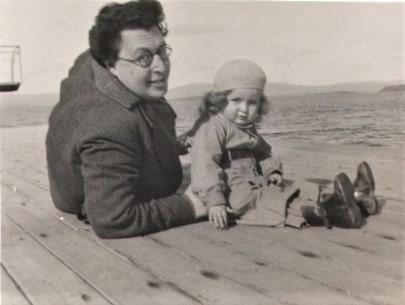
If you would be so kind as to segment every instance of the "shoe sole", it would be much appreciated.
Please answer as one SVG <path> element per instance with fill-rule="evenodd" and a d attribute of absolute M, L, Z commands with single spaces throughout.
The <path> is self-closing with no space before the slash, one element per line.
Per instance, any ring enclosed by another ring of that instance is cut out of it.
<path fill-rule="evenodd" d="M 341 206 L 335 208 L 339 208 L 341 212 L 341 215 L 339 215 L 339 222 L 335 224 L 337 224 L 347 228 L 360 228 L 363 223 L 363 218 L 360 209 L 355 202 L 354 191 L 354 187 L 349 178 L 346 174 L 342 173 L 335 178 L 334 183 L 335 192 L 337 195 Z"/>
<path fill-rule="evenodd" d="M 362 177 L 366 180 L 370 187 L 370 190 L 374 192 L 375 188 L 375 182 L 373 174 L 371 168 L 367 162 L 363 161 L 358 167 L 358 175 L 360 172 Z"/>
<path fill-rule="evenodd" d="M 360 202 L 358 203 L 360 207 L 360 208 L 364 210 L 363 215 L 368 216 L 375 214 L 380 210 L 379 203 L 377 199 L 374 194 L 375 188 L 375 182 L 373 174 L 371 168 L 367 162 L 365 161 L 364 161 L 358 165 L 358 176 L 362 175 L 363 181 L 364 179 L 369 186 L 369 188 L 367 191 L 369 200 L 364 202 Z"/>

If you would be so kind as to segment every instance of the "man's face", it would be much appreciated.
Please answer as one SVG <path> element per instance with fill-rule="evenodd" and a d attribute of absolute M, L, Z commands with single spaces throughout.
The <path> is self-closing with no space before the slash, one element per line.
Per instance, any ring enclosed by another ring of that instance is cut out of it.
<path fill-rule="evenodd" d="M 138 96 L 145 99 L 157 99 L 162 97 L 167 93 L 168 85 L 168 79 L 170 71 L 170 62 L 168 58 L 162 58 L 156 53 L 161 47 L 165 45 L 165 41 L 163 36 L 156 26 L 150 30 L 136 29 L 123 30 L 121 33 L 121 43 L 118 57 L 130 60 L 135 60 L 147 52 L 154 54 L 152 62 L 147 68 L 130 62 L 118 59 L 114 67 L 109 68 L 110 72 L 117 76 L 118 78 L 127 88 Z"/>

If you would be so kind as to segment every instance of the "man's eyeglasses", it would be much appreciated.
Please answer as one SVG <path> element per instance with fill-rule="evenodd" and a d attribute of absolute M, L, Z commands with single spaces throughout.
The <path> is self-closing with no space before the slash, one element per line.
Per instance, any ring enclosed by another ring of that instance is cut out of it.
<path fill-rule="evenodd" d="M 157 54 L 163 60 L 167 60 L 169 57 L 172 51 L 172 49 L 169 45 L 165 44 L 166 45 L 163 45 L 158 49 L 156 53 L 152 53 L 151 51 L 146 49 L 141 51 L 139 55 L 134 59 L 132 60 L 118 57 L 119 60 L 123 60 L 142 67 L 144 68 L 148 67 L 152 64 L 154 56 L 155 55 Z"/>

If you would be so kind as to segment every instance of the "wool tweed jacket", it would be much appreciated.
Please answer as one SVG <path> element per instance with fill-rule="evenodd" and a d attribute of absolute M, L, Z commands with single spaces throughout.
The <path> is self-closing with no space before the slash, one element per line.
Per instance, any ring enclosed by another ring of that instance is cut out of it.
<path fill-rule="evenodd" d="M 106 69 L 98 64 L 87 51 L 78 57 L 67 78 L 61 82 L 60 102 L 55 106 L 50 116 L 46 142 L 48 169 L 51 196 L 56 208 L 69 213 L 78 213 L 83 204 L 93 230 L 100 238 L 116 238 L 137 236 L 193 222 L 195 218 L 195 211 L 188 198 L 176 193 L 182 179 L 182 170 L 176 145 L 175 128 L 176 114 L 166 100 L 150 101 L 143 100 L 130 91 L 113 75 Z"/>

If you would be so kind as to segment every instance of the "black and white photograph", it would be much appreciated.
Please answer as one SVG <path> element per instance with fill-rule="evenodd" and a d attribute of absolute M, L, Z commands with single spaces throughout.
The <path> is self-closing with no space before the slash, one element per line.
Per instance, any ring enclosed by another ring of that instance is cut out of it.
<path fill-rule="evenodd" d="M 69 0 L 0 0 L 1 300 L 2 305 L 195 305 L 402 305 L 405 300 L 405 1 L 347 1 Z"/>

